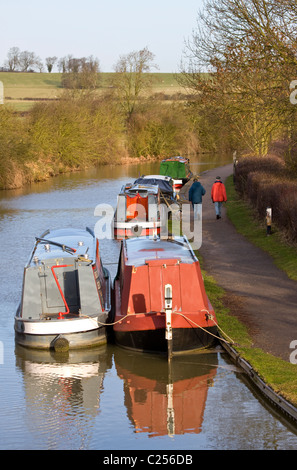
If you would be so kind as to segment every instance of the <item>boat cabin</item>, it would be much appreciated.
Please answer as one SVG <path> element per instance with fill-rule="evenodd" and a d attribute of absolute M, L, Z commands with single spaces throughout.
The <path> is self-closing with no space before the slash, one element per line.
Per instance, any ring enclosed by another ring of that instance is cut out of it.
<path fill-rule="evenodd" d="M 103 325 L 107 324 L 111 308 L 111 285 L 109 272 L 103 267 L 99 251 L 99 243 L 91 229 L 84 230 L 67 228 L 44 232 L 40 237 L 36 237 L 36 242 L 27 264 L 24 269 L 22 298 L 15 317 L 15 326 L 17 341 L 22 345 L 40 348 L 51 348 L 52 340 L 61 334 L 67 335 L 67 341 L 70 347 L 82 347 L 106 342 L 106 337 Z"/>
<path fill-rule="evenodd" d="M 150 184 L 130 183 L 123 186 L 118 196 L 117 207 L 114 216 L 114 221 L 113 225 L 115 238 L 121 239 L 127 237 L 133 237 L 138 236 L 159 234 L 161 225 L 160 220 L 159 206 L 160 204 L 160 189 L 158 185 Z"/>

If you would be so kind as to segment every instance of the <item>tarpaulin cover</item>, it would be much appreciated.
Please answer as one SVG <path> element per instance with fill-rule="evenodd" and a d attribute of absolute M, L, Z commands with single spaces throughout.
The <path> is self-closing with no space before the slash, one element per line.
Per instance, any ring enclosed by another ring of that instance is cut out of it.
<path fill-rule="evenodd" d="M 135 182 L 135 184 L 148 185 L 158 185 L 163 194 L 173 194 L 173 189 L 171 185 L 168 181 L 162 179 L 154 178 L 138 178 Z"/>
<path fill-rule="evenodd" d="M 169 176 L 174 179 L 182 179 L 187 177 L 189 169 L 185 163 L 178 161 L 162 161 L 160 165 L 160 175 L 164 175 Z"/>

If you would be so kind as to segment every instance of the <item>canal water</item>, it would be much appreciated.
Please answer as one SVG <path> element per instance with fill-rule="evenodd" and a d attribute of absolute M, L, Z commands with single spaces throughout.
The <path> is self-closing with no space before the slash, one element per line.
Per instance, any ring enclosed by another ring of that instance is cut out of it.
<path fill-rule="evenodd" d="M 241 371 L 236 368 L 221 350 L 175 358 L 170 367 L 164 358 L 129 352 L 111 344 L 94 350 L 70 352 L 68 357 L 61 357 L 49 352 L 35 352 L 16 346 L 14 338 L 14 315 L 21 296 L 22 275 L 36 236 L 50 228 L 95 226 L 98 219 L 94 214 L 97 204 L 106 203 L 115 207 L 118 193 L 122 185 L 141 175 L 158 173 L 159 164 L 121 166 L 115 166 L 64 176 L 17 191 L 3 191 L 0 195 L 0 245 L 2 266 L 0 272 L 0 449 L 61 450 L 173 450 L 274 450 L 279 449 L 288 450 L 297 448 L 297 431 L 267 407 L 250 387 Z M 102 240 L 99 245 L 103 262 L 114 278 L 119 253 L 120 243 L 114 240 Z M 206 157 L 205 161 L 192 161 L 192 169 L 196 173 L 230 162 L 219 160 L 208 162 Z"/>

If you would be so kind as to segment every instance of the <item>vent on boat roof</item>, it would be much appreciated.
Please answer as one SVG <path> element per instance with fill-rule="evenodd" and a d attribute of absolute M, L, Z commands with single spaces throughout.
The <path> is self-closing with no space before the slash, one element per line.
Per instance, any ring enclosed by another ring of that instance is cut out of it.
<path fill-rule="evenodd" d="M 160 251 L 164 251 L 164 248 L 152 248 L 148 249 L 144 249 L 138 250 L 141 252 L 153 252 Z"/>
<path fill-rule="evenodd" d="M 181 260 L 180 258 L 172 259 L 173 258 L 165 259 L 160 258 L 158 259 L 149 260 L 145 260 L 145 264 L 149 266 L 150 267 L 163 265 L 164 267 L 171 266 L 175 266 L 180 264 Z"/>

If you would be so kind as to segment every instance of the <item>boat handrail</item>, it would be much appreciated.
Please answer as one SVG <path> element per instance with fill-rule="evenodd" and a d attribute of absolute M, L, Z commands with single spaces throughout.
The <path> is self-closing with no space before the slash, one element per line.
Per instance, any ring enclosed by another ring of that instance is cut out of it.
<path fill-rule="evenodd" d="M 193 249 L 186 235 L 184 234 L 183 233 L 183 237 L 185 241 L 185 242 L 188 246 L 189 251 L 190 251 L 192 256 L 195 261 L 197 261 L 198 260 L 196 255 L 195 254 Z"/>
<path fill-rule="evenodd" d="M 183 241 L 177 239 L 173 237 L 168 236 L 164 239 L 169 242 L 178 244 L 178 245 L 186 247 L 190 252 L 194 260 L 197 261 L 197 258 L 186 235 L 182 235 Z"/>
<path fill-rule="evenodd" d="M 43 238 L 35 237 L 36 243 L 36 247 L 38 243 L 50 244 L 62 248 L 62 250 L 67 252 L 70 254 L 74 254 L 77 250 L 64 244 L 59 243 L 52 240 L 45 239 Z"/>

